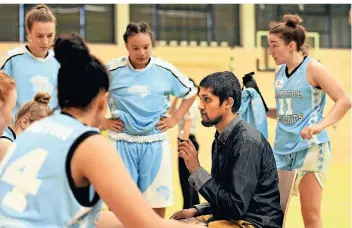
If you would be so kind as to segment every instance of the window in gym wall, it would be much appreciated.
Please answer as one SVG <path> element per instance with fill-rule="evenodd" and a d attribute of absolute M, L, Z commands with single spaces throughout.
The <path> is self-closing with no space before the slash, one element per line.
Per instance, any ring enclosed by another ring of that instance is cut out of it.
<path fill-rule="evenodd" d="M 56 33 L 57 35 L 70 33 L 75 33 L 80 34 L 80 5 L 76 4 L 47 4 L 47 5 L 52 11 L 56 17 L 57 19 L 57 29 Z M 25 4 L 24 6 L 25 10 L 25 14 L 24 15 L 29 11 L 36 5 L 34 4 Z M 27 40 L 27 38 L 24 39 Z"/>
<path fill-rule="evenodd" d="M 115 43 L 115 30 L 114 26 L 115 18 L 115 8 L 113 4 L 109 4 L 95 5 L 90 4 L 84 6 L 85 10 L 85 16 L 86 20 L 85 24 L 86 32 L 85 37 L 88 42 L 111 43 Z"/>
<path fill-rule="evenodd" d="M 351 28 L 348 22 L 348 11 L 351 7 L 349 5 L 327 4 L 286 4 L 280 5 L 258 4 L 256 6 L 256 31 L 261 30 L 269 30 L 269 22 L 281 20 L 286 13 L 297 14 L 302 17 L 303 20 L 302 24 L 308 32 L 314 32 L 319 33 L 320 43 L 320 48 L 351 48 L 351 40 L 350 38 Z M 266 45 L 267 45 L 267 42 L 261 42 Z"/>
<path fill-rule="evenodd" d="M 269 4 L 257 4 L 256 7 L 255 11 L 256 21 L 256 31 L 268 31 L 269 29 L 269 24 L 273 21 L 278 21 L 277 16 L 278 14 L 277 9 L 278 9 L 277 5 Z M 267 48 L 268 46 L 267 38 L 265 36 L 261 36 L 261 41 L 262 47 L 263 47 Z M 258 43 L 258 41 L 255 42 Z"/>
<path fill-rule="evenodd" d="M 162 4 L 156 5 L 157 17 L 157 21 L 156 36 L 158 40 L 164 40 L 171 41 L 169 40 L 186 41 L 206 41 L 211 39 L 212 34 L 207 32 L 211 32 L 208 27 L 209 11 L 210 10 L 209 5 L 199 4 Z"/>
<path fill-rule="evenodd" d="M 115 42 L 114 15 L 114 4 L 96 5 L 90 4 L 86 5 L 80 4 L 49 4 L 47 5 L 52 11 L 57 19 L 57 35 L 71 33 L 75 33 L 79 34 L 83 37 L 89 42 L 111 43 Z M 33 4 L 24 4 L 25 14 L 33 7 L 36 6 Z"/>
<path fill-rule="evenodd" d="M 139 22 L 143 21 L 148 23 L 152 30 L 154 30 L 153 22 L 154 12 L 154 6 L 156 5 L 150 4 L 131 4 L 129 5 L 130 13 L 130 21 L 133 22 Z"/>
<path fill-rule="evenodd" d="M 347 4 L 332 4 L 331 6 L 330 4 L 331 22 L 331 28 L 330 32 L 331 36 L 331 40 L 332 48 L 351 48 L 351 26 L 349 23 L 349 11 L 351 6 Z"/>
<path fill-rule="evenodd" d="M 240 26 L 239 19 L 240 15 L 239 11 L 240 5 L 238 4 L 216 4 L 212 6 L 212 10 L 213 14 L 212 18 L 213 34 L 213 40 L 220 42 L 224 41 L 228 42 L 230 46 L 240 46 Z"/>
<path fill-rule="evenodd" d="M 275 21 L 277 21 L 277 5 L 267 4 L 258 4 L 257 3 L 255 12 L 256 22 L 256 30 L 269 30 L 269 26 L 270 22 Z"/>
<path fill-rule="evenodd" d="M 19 5 L 17 4 L 0 4 L 0 41 L 9 41 L 16 42 L 20 41 L 19 28 Z"/>
<path fill-rule="evenodd" d="M 215 41 L 226 41 L 231 45 L 239 45 L 239 5 L 223 5 L 195 4 L 154 4 L 144 5 L 130 4 L 130 15 L 131 21 L 137 22 L 140 21 L 144 21 L 148 22 L 155 34 L 155 40 L 178 41 L 208 41 L 206 42 Z"/>

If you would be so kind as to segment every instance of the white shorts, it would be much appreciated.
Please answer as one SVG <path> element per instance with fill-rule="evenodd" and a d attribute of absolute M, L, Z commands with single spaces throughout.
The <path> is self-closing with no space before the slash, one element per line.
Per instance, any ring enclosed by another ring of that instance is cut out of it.
<path fill-rule="evenodd" d="M 322 189 L 323 189 L 328 175 L 328 168 L 330 167 L 332 158 L 330 146 L 330 142 L 326 142 L 318 145 L 313 146 L 309 148 L 286 155 L 280 155 L 274 154 L 277 166 L 278 169 L 285 170 L 292 170 L 296 169 L 298 171 L 294 187 L 294 194 L 298 194 L 298 188 L 301 181 L 305 175 L 309 172 L 313 172 Z"/>

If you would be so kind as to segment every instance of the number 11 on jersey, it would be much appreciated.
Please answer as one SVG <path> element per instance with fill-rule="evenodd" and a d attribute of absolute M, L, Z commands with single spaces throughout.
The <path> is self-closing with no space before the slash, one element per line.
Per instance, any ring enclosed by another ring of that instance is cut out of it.
<path fill-rule="evenodd" d="M 279 111 L 279 115 L 291 115 L 293 114 L 291 104 L 291 99 L 289 98 L 281 98 L 277 99 L 279 100 L 280 107 Z M 286 104 L 286 110 L 284 107 Z"/>

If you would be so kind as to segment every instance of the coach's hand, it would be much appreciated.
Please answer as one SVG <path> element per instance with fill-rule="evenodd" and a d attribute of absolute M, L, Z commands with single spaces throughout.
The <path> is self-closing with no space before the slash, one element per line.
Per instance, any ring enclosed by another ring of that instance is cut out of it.
<path fill-rule="evenodd" d="M 156 126 L 158 130 L 161 130 L 159 131 L 164 132 L 173 127 L 177 124 L 178 121 L 175 118 L 171 117 L 161 117 L 159 122 L 158 122 Z"/>
<path fill-rule="evenodd" d="M 185 141 L 179 143 L 178 148 L 178 156 L 183 158 L 185 162 L 186 166 L 190 173 L 193 173 L 196 169 L 200 167 L 200 163 L 198 157 L 198 153 L 191 140 L 187 139 L 185 139 Z"/>
<path fill-rule="evenodd" d="M 124 129 L 125 124 L 119 119 L 106 119 L 103 121 L 102 128 L 105 129 L 106 129 L 114 131 L 118 133 L 126 129 Z"/>
<path fill-rule="evenodd" d="M 178 220 L 181 219 L 185 219 L 189 218 L 194 217 L 197 215 L 197 210 L 194 208 L 190 208 L 188 209 L 184 209 L 176 212 L 169 218 L 172 219 Z"/>

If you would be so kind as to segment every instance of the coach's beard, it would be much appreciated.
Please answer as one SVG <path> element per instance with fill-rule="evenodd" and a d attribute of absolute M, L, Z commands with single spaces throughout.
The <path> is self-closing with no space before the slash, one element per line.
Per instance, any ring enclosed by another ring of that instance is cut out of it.
<path fill-rule="evenodd" d="M 221 115 L 217 116 L 216 118 L 211 120 L 211 119 L 208 118 L 207 114 L 206 117 L 207 118 L 209 119 L 206 120 L 203 119 L 201 122 L 202 125 L 206 127 L 211 127 L 217 124 L 222 120 L 223 116 Z"/>

